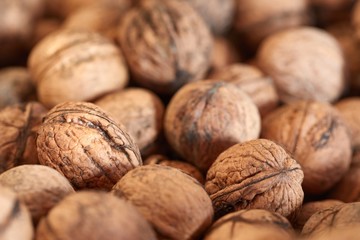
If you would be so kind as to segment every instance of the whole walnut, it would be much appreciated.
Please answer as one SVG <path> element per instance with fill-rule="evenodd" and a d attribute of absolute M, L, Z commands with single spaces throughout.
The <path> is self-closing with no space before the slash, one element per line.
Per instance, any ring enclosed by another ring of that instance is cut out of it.
<path fill-rule="evenodd" d="M 49 212 L 49 214 L 41 220 L 36 232 L 36 240 L 56 240 L 60 239 L 65 240 L 81 239 L 94 240 L 113 240 L 117 239 L 130 240 L 156 240 L 155 234 L 150 225 L 131 204 L 108 193 L 92 191 L 80 191 L 65 198 Z"/>
<path fill-rule="evenodd" d="M 220 154 L 207 172 L 205 187 L 213 203 L 216 217 L 220 217 L 230 212 L 237 211 L 243 209 L 263 209 L 276 212 L 286 217 L 291 217 L 302 205 L 304 194 L 301 185 L 304 176 L 300 166 L 282 147 L 271 141 L 264 139 L 257 139 L 240 144 L 236 144 Z"/>
<path fill-rule="evenodd" d="M 2 240 L 32 240 L 34 233 L 30 215 L 27 209 L 22 205 L 14 192 L 4 186 L 0 185 L 0 204 L 1 208 L 0 215 L 0 227 L 1 225 L 0 238 Z"/>
<path fill-rule="evenodd" d="M 226 215 L 215 222 L 205 236 L 204 240 L 217 240 L 221 239 L 234 240 L 254 240 L 258 239 L 279 240 L 292 240 L 294 235 L 291 225 L 287 219 L 279 214 L 274 212 L 270 212 L 262 209 L 253 209 L 249 210 L 243 210 Z"/>
<path fill-rule="evenodd" d="M 31 52 L 28 63 L 31 75 L 37 86 L 38 99 L 47 107 L 52 107 L 60 103 L 67 101 L 85 101 L 92 100 L 106 93 L 123 88 L 127 84 L 128 78 L 127 68 L 121 54 L 120 50 L 112 43 L 107 39 L 96 33 L 78 30 L 60 30 L 47 36 L 36 45 Z"/>
<path fill-rule="evenodd" d="M 327 102 L 331 102 L 337 99 L 343 93 L 345 82 L 345 61 L 340 46 L 334 37 L 322 30 L 309 27 L 304 27 L 287 30 L 273 35 L 265 40 L 259 50 L 257 57 L 260 68 L 274 80 L 280 98 L 283 102 L 287 103 L 299 100 L 315 100 Z"/>
<path fill-rule="evenodd" d="M 214 42 L 211 60 L 211 70 L 212 72 L 227 66 L 241 61 L 242 57 L 240 53 L 233 43 L 228 39 L 224 37 L 215 37 Z"/>
<path fill-rule="evenodd" d="M 175 168 L 189 175 L 199 181 L 199 183 L 204 184 L 204 178 L 200 171 L 195 167 L 192 165 L 188 163 L 176 160 L 171 160 L 166 157 L 167 156 L 159 155 L 151 155 L 144 161 L 144 165 L 154 165 L 156 164 Z"/>
<path fill-rule="evenodd" d="M 52 167 L 62 173 L 71 183 L 76 188 L 90 188 L 109 189 L 128 171 L 142 164 L 141 157 L 138 148 L 129 135 L 123 130 L 123 126 L 119 125 L 97 106 L 91 103 L 75 102 L 68 102 L 58 105 L 49 111 L 38 131 L 37 146 L 39 158 L 39 162 L 44 165 Z"/>
<path fill-rule="evenodd" d="M 247 44 L 253 48 L 260 44 L 263 39 L 281 30 L 297 27 L 309 23 L 308 10 L 308 0 L 294 0 L 290 1 L 286 0 L 278 0 L 274 1 L 262 0 L 236 0 L 236 14 L 234 27 L 241 37 Z"/>
<path fill-rule="evenodd" d="M 274 111 L 263 120 L 261 137 L 272 140 L 284 147 L 298 162 L 301 166 L 304 173 L 304 177 L 303 188 L 306 193 L 318 195 L 330 189 L 336 183 L 340 180 L 350 167 L 351 159 L 351 144 L 347 129 L 342 120 L 338 111 L 329 104 L 312 101 L 302 101 L 286 105 Z"/>
<path fill-rule="evenodd" d="M 185 159 L 203 171 L 207 170 L 218 155 L 232 145 L 249 140 L 258 138 L 260 129 L 260 117 L 257 108 L 250 98 L 243 91 L 229 83 L 209 81 L 200 81 L 202 82 L 192 83 L 185 86 L 178 91 L 171 100 L 167 108 L 165 116 L 164 127 L 166 138 L 173 149 Z"/>
<path fill-rule="evenodd" d="M 6 171 L 0 175 L 0 184 L 10 188 L 16 193 L 20 201 L 27 207 L 31 214 L 33 221 L 35 224 L 39 221 L 41 217 L 45 216 L 52 207 L 56 205 L 59 201 L 67 195 L 74 192 L 74 190 L 66 178 L 54 169 L 40 165 L 24 165 L 15 167 Z"/>
<path fill-rule="evenodd" d="M 25 164 L 33 164 L 38 163 L 38 157 L 36 147 L 36 141 L 37 131 L 41 123 L 42 117 L 46 114 L 47 110 L 40 104 L 35 102 L 26 103 L 13 105 L 0 110 L 0 130 L 1 134 L 0 141 L 0 173 L 1 173 L 15 166 Z"/>
<path fill-rule="evenodd" d="M 7 68 L 0 69 L 0 109 L 13 104 L 25 102 L 31 99 L 35 94 L 35 88 L 32 83 L 30 79 L 30 75 L 26 68 L 20 67 L 11 67 Z"/>
<path fill-rule="evenodd" d="M 174 168 L 158 165 L 146 165 L 135 169 L 126 174 L 113 188 L 112 192 L 116 195 L 129 201 L 134 204 L 142 215 L 151 223 L 159 238 L 160 239 L 172 239 L 176 240 L 191 239 L 196 239 L 205 230 L 210 226 L 213 216 L 213 208 L 208 195 L 201 185 L 195 179 L 184 173 Z"/>
<path fill-rule="evenodd" d="M 127 88 L 127 89 L 108 94 L 95 102 L 96 104 L 112 116 L 114 120 L 120 124 L 123 124 L 130 135 L 131 135 L 138 146 L 142 154 L 145 155 L 151 152 L 153 145 L 158 138 L 162 130 L 164 110 L 164 106 L 159 97 L 150 91 L 140 88 Z"/>
<path fill-rule="evenodd" d="M 213 73 L 209 78 L 214 79 L 221 80 L 232 83 L 248 94 L 258 108 L 261 116 L 263 117 L 277 107 L 279 100 L 274 84 L 271 78 L 265 76 L 257 67 L 249 65 L 238 63 L 240 64 L 235 64 L 219 69 Z"/>
<path fill-rule="evenodd" d="M 118 31 L 118 39 L 123 51 L 132 74 L 133 80 L 139 84 L 161 94 L 172 94 L 184 84 L 203 78 L 210 65 L 212 46 L 212 37 L 207 27 L 201 18 L 197 13 L 186 1 L 173 0 L 159 1 L 153 0 L 142 1 L 138 7 L 126 13 Z"/>

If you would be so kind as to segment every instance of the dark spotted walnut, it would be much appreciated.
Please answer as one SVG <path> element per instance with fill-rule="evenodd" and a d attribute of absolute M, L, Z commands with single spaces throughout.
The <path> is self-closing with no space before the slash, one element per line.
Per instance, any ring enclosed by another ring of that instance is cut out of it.
<path fill-rule="evenodd" d="M 201 18 L 197 13 L 186 1 L 172 0 L 160 1 L 152 0 L 142 1 L 139 7 L 127 12 L 119 29 L 118 38 L 119 41 L 135 81 L 141 85 L 163 94 L 172 94 L 184 84 L 203 78 L 210 64 L 212 45 L 212 37 L 207 27 Z"/>
<path fill-rule="evenodd" d="M 196 239 L 205 230 L 210 226 L 213 216 L 213 210 L 211 202 L 206 192 L 200 184 L 195 179 L 184 173 L 176 169 L 169 167 L 157 165 L 147 165 L 135 169 L 126 174 L 113 188 L 112 192 L 118 196 L 126 199 L 135 205 L 139 211 L 151 223 L 159 238 L 160 239 L 172 239 L 176 240 L 191 239 Z"/>
<path fill-rule="evenodd" d="M 166 137 L 172 148 L 186 160 L 190 162 L 203 171 L 207 170 L 218 155 L 232 145 L 249 140 L 258 138 L 260 129 L 260 117 L 257 108 L 250 98 L 241 90 L 237 88 L 232 84 L 223 82 L 203 81 L 186 85 L 176 93 L 169 103 L 165 117 L 164 128 Z"/>
<path fill-rule="evenodd" d="M 27 207 L 31 214 L 33 221 L 35 224 L 39 221 L 41 217 L 45 216 L 50 209 L 54 206 L 64 197 L 69 194 L 74 192 L 74 190 L 66 178 L 54 169 L 40 165 L 23 165 L 8 170 L 0 175 L 0 185 L 2 185 L 11 188 L 17 195 L 20 201 Z"/>
<path fill-rule="evenodd" d="M 130 240 L 156 240 L 155 234 L 150 225 L 131 204 L 108 193 L 91 191 L 84 191 L 69 195 L 65 198 L 49 212 L 49 214 L 41 220 L 36 232 L 36 240 L 71 240 L 76 239 L 99 240 L 113 240 L 117 239 Z"/>
<path fill-rule="evenodd" d="M 262 239 L 273 240 L 293 240 L 294 233 L 290 223 L 286 218 L 277 213 L 271 212 L 261 209 L 253 209 L 251 210 L 243 210 L 229 214 L 221 218 L 214 223 L 205 236 L 204 240 L 217 240 L 221 239 L 232 240 L 258 240 Z"/>
<path fill-rule="evenodd" d="M 32 240 L 34 233 L 30 215 L 27 209 L 22 205 L 14 192 L 4 186 L 0 185 L 0 204 L 1 208 L 0 215 L 0 240 Z"/>
<path fill-rule="evenodd" d="M 37 131 L 43 117 L 47 111 L 41 104 L 34 102 L 30 102 L 32 103 L 13 105 L 5 108 L 0 111 L 0 130 L 1 134 L 0 141 L 0 173 L 1 173 L 15 166 L 25 164 L 33 164 L 38 163 L 38 157 L 36 147 L 36 141 Z"/>
<path fill-rule="evenodd" d="M 304 195 L 301 185 L 303 178 L 303 173 L 299 164 L 293 159 L 288 154 L 282 147 L 271 141 L 264 139 L 257 139 L 233 146 L 221 153 L 207 172 L 205 187 L 213 203 L 216 217 L 220 217 L 230 212 L 237 211 L 243 209 L 256 209 L 260 208 L 276 212 L 286 217 L 290 216 L 301 207 Z"/>
<path fill-rule="evenodd" d="M 349 168 L 351 160 L 351 145 L 349 136 L 346 128 L 337 110 L 329 104 L 311 101 L 302 101 L 284 106 L 267 115 L 262 124 L 262 137 L 276 142 L 285 148 L 298 162 L 301 166 L 304 173 L 304 177 L 303 188 L 306 193 L 319 195 L 330 189 L 334 184 L 340 180 Z"/>
<path fill-rule="evenodd" d="M 51 167 L 62 173 L 71 183 L 76 188 L 90 188 L 109 189 L 126 173 L 130 170 L 142 164 L 142 162 L 138 148 L 129 135 L 123 129 L 124 127 L 119 125 L 98 107 L 92 103 L 74 102 L 68 102 L 55 106 L 45 117 L 43 123 L 38 131 L 37 146 L 40 163 Z"/>

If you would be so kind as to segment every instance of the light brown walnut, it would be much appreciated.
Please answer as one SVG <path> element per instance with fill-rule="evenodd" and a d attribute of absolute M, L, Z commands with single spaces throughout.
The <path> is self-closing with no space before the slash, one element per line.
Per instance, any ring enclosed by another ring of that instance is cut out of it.
<path fill-rule="evenodd" d="M 127 132 L 105 113 L 102 109 L 91 103 L 75 102 L 68 102 L 55 106 L 45 117 L 43 123 L 38 131 L 37 144 L 39 158 L 39 162 L 44 165 L 52 167 L 62 173 L 71 183 L 76 188 L 90 188 L 109 189 L 126 173 L 130 170 L 142 164 L 141 157 L 137 146 Z"/>

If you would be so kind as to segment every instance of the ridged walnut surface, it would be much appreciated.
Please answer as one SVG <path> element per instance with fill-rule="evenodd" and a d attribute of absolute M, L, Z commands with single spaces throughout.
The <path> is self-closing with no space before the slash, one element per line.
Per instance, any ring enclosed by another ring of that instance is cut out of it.
<path fill-rule="evenodd" d="M 52 167 L 65 175 L 75 188 L 92 188 L 109 189 L 128 171 L 142 164 L 142 162 L 138 148 L 128 134 L 113 120 L 106 115 L 100 108 L 93 104 L 80 102 L 67 102 L 56 106 L 47 114 L 38 132 L 37 145 L 40 163 Z"/>

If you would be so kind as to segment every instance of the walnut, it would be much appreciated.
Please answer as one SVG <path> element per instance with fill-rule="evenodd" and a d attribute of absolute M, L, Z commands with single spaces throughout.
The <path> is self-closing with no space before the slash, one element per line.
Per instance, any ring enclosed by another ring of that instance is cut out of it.
<path fill-rule="evenodd" d="M 113 188 L 113 193 L 128 200 L 135 205 L 140 212 L 152 225 L 158 235 L 159 239 L 172 239 L 176 240 L 189 239 L 195 239 L 212 223 L 213 211 L 211 201 L 202 186 L 194 179 L 188 175 L 176 169 L 169 167 L 157 165 L 147 165 L 135 169 L 126 174 Z"/>
<path fill-rule="evenodd" d="M 46 114 L 47 110 L 40 104 L 35 102 L 13 105 L 5 108 L 0 111 L 0 130 L 1 134 L 0 143 L 0 173 L 1 173 L 17 165 L 38 163 L 38 159 L 36 147 L 36 136 L 38 128 L 41 123 L 42 117 Z"/>
<path fill-rule="evenodd" d="M 336 39 L 329 34 L 319 29 L 308 27 L 302 27 L 281 32 L 273 35 L 265 40 L 260 49 L 257 56 L 260 68 L 274 80 L 280 98 L 283 102 L 287 103 L 298 100 L 315 100 L 327 102 L 331 102 L 337 99 L 343 93 L 345 81 L 344 76 L 345 61 L 340 47 Z"/>
<path fill-rule="evenodd" d="M 215 222 L 209 230 L 204 239 L 205 240 L 217 240 L 221 239 L 236 240 L 252 240 L 256 239 L 279 240 L 292 240 L 294 235 L 291 225 L 288 220 L 279 214 L 261 209 L 252 209 L 250 210 L 243 210 L 226 215 Z"/>
<path fill-rule="evenodd" d="M 166 156 L 160 155 L 151 155 L 144 161 L 144 165 L 152 165 L 156 164 L 175 168 L 189 175 L 199 181 L 199 183 L 204 184 L 204 178 L 200 171 L 195 167 L 192 165 L 188 163 L 176 160 L 169 160 Z"/>
<path fill-rule="evenodd" d="M 355 225 L 350 225 L 352 226 L 346 226 L 333 229 L 329 231 L 323 232 L 321 232 L 317 234 L 312 235 L 310 238 L 306 238 L 306 239 L 313 240 L 339 240 L 343 239 L 350 240 L 358 240 L 360 235 L 360 230 L 359 226 Z"/>
<path fill-rule="evenodd" d="M 31 52 L 28 63 L 31 75 L 37 86 L 38 98 L 46 107 L 52 107 L 59 103 L 66 101 L 85 101 L 94 99 L 109 92 L 122 88 L 127 84 L 128 78 L 127 68 L 123 60 L 119 49 L 113 43 L 96 33 L 78 30 L 63 30 L 52 33 L 39 42 Z"/>
<path fill-rule="evenodd" d="M 213 48 L 211 60 L 211 70 L 214 71 L 227 66 L 241 61 L 242 57 L 235 45 L 226 38 L 222 37 L 218 37 L 214 39 L 214 43 Z"/>
<path fill-rule="evenodd" d="M 209 78 L 221 80 L 232 83 L 241 89 L 248 94 L 258 108 L 261 115 L 263 117 L 277 107 L 279 100 L 274 84 L 271 78 L 267 77 L 257 68 L 253 66 L 244 64 L 235 64 L 219 69 L 212 74 Z"/>
<path fill-rule="evenodd" d="M 64 197 L 69 194 L 74 192 L 74 190 L 66 178 L 54 169 L 45 166 L 37 165 L 25 165 L 19 166 L 6 171 L 0 175 L 0 184 L 10 188 L 15 191 L 19 199 L 30 211 L 33 221 L 35 224 L 39 221 L 41 217 L 45 216 L 50 209 L 54 206 Z"/>
<path fill-rule="evenodd" d="M 119 29 L 118 36 L 119 41 L 135 81 L 141 85 L 162 94 L 172 94 L 183 85 L 189 82 L 200 80 L 205 74 L 210 64 L 212 45 L 212 37 L 207 27 L 199 15 L 186 2 L 177 0 L 158 1 L 154 0 L 142 1 L 139 7 L 127 12 Z"/>
<path fill-rule="evenodd" d="M 45 18 L 36 22 L 36 23 L 33 29 L 31 41 L 28 44 L 30 49 L 37 45 L 43 38 L 44 38 L 48 35 L 60 29 L 62 23 L 61 23 L 59 19 L 49 18 Z"/>
<path fill-rule="evenodd" d="M 186 160 L 190 162 L 201 170 L 205 172 L 220 153 L 232 145 L 249 140 L 258 138 L 260 129 L 260 117 L 257 108 L 250 98 L 241 90 L 228 83 L 223 82 L 204 81 L 186 85 L 176 93 L 169 103 L 165 117 L 164 128 L 166 137 L 172 148 Z"/>
<path fill-rule="evenodd" d="M 215 211 L 215 216 L 220 217 L 225 214 L 243 209 L 255 209 L 260 208 L 279 213 L 287 218 L 301 207 L 304 195 L 301 185 L 303 178 L 303 173 L 299 164 L 287 154 L 285 150 L 273 142 L 265 139 L 257 139 L 233 146 L 221 153 L 207 172 L 205 187 L 213 203 Z"/>
<path fill-rule="evenodd" d="M 295 157 L 301 166 L 304 173 L 304 179 L 303 186 L 305 193 L 314 194 L 318 195 L 330 189 L 335 183 L 339 181 L 349 168 L 351 160 L 351 145 L 347 130 L 337 110 L 329 104 L 311 101 L 301 101 L 279 108 L 264 118 L 261 137 L 273 140 L 282 146 Z"/>
<path fill-rule="evenodd" d="M 47 216 L 41 220 L 36 232 L 37 240 L 55 240 L 60 239 L 65 240 L 82 239 L 95 240 L 100 239 L 104 240 L 121 239 L 156 240 L 155 234 L 151 227 L 135 208 L 131 204 L 108 193 L 91 191 L 81 191 L 70 195 L 65 198 L 49 212 Z"/>
<path fill-rule="evenodd" d="M 357 1 L 351 0 L 309 0 L 309 3 L 313 8 L 314 15 L 317 21 L 317 24 L 321 26 L 328 25 L 332 23 L 341 22 L 339 21 L 349 20 L 353 6 L 353 4 Z"/>
<path fill-rule="evenodd" d="M 35 88 L 32 83 L 30 79 L 30 75 L 26 68 L 20 67 L 11 67 L 7 68 L 1 69 L 0 74 L 0 108 L 2 108 L 13 104 L 25 102 L 30 99 L 35 95 Z"/>
<path fill-rule="evenodd" d="M 37 146 L 40 163 L 51 167 L 64 174 L 75 188 L 92 188 L 109 189 L 128 171 L 142 164 L 142 162 L 138 148 L 134 143 L 131 137 L 123 130 L 123 126 L 120 126 L 98 107 L 92 103 L 72 102 L 68 102 L 55 106 L 45 117 L 43 123 L 38 131 Z"/>
<path fill-rule="evenodd" d="M 139 88 L 127 88 L 127 89 L 109 94 L 95 102 L 95 103 L 112 116 L 115 121 L 125 126 L 128 132 L 133 138 L 137 144 L 142 154 L 145 155 L 151 151 L 155 142 L 159 137 L 162 130 L 164 110 L 164 106 L 160 99 L 153 93 L 147 90 Z"/>
<path fill-rule="evenodd" d="M 0 224 L 1 228 L 0 235 L 0 239 L 5 240 L 14 240 L 18 239 L 25 240 L 32 240 L 34 233 L 30 215 L 27 209 L 22 205 L 14 192 L 7 188 L 0 185 L 0 204 L 1 208 L 0 215 Z"/>

